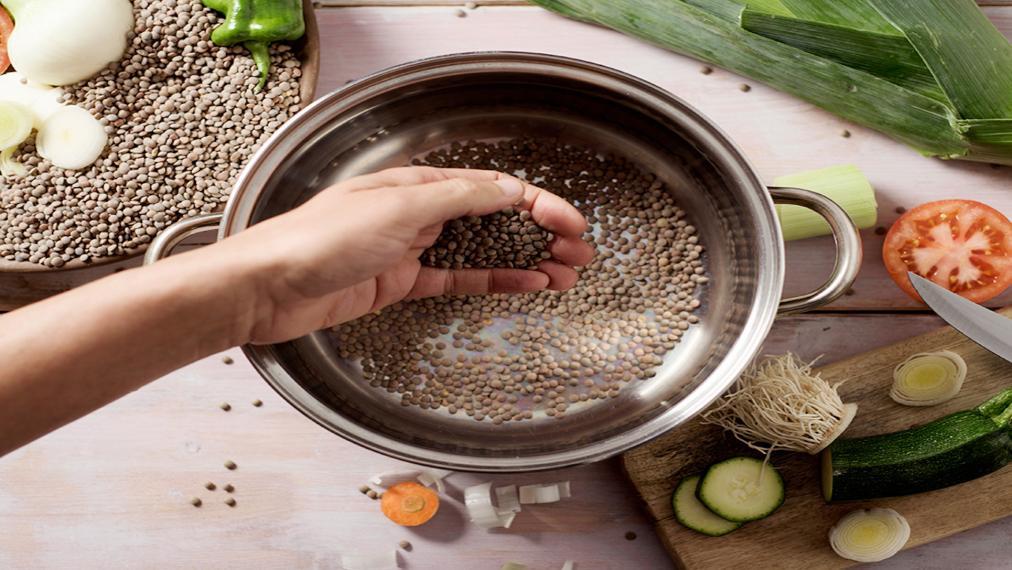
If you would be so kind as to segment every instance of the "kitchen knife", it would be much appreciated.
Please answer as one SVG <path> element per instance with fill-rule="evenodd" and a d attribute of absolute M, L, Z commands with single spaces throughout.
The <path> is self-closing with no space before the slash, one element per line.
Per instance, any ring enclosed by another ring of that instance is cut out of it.
<path fill-rule="evenodd" d="M 932 310 L 953 327 L 984 348 L 1012 363 L 1012 320 L 1002 315 L 966 299 L 912 272 L 907 272 L 913 287 Z"/>

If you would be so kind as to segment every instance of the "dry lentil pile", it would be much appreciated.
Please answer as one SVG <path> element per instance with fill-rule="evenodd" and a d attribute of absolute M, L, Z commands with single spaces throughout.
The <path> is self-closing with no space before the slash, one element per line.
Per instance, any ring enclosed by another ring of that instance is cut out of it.
<path fill-rule="evenodd" d="M 334 328 L 334 339 L 341 357 L 358 360 L 365 380 L 372 386 L 400 396 L 401 404 L 465 415 L 496 424 L 533 418 L 542 414 L 560 418 L 593 400 L 618 397 L 624 384 L 651 378 L 690 325 L 700 320 L 691 312 L 700 306 L 697 289 L 707 281 L 696 231 L 673 201 L 660 180 L 620 156 L 600 156 L 593 150 L 540 139 L 518 139 L 489 143 L 474 141 L 429 155 L 414 163 L 445 167 L 487 168 L 509 172 L 565 197 L 585 215 L 594 230 L 584 238 L 597 246 L 596 259 L 580 271 L 580 282 L 566 293 L 546 291 L 522 296 L 448 297 L 405 302 Z"/>
<path fill-rule="evenodd" d="M 298 59 L 287 46 L 274 45 L 272 74 L 264 91 L 255 94 L 257 79 L 251 59 L 241 46 L 230 48 L 215 47 L 209 39 L 211 30 L 221 19 L 197 0 L 134 0 L 135 31 L 124 59 L 87 81 L 65 88 L 64 101 L 82 106 L 103 122 L 109 135 L 108 149 L 94 165 L 81 171 L 65 171 L 38 157 L 31 139 L 18 154 L 29 171 L 25 177 L 6 177 L 0 195 L 0 258 L 58 268 L 75 259 L 84 262 L 125 253 L 147 243 L 163 228 L 182 217 L 213 211 L 226 200 L 239 171 L 261 142 L 300 108 Z"/>
<path fill-rule="evenodd" d="M 553 238 L 552 234 L 534 223 L 529 211 L 509 209 L 481 217 L 471 216 L 451 221 L 447 224 L 435 243 L 423 253 L 421 260 L 426 266 L 453 269 L 498 267 L 509 268 L 534 269 L 540 261 L 552 257 L 547 248 Z"/>

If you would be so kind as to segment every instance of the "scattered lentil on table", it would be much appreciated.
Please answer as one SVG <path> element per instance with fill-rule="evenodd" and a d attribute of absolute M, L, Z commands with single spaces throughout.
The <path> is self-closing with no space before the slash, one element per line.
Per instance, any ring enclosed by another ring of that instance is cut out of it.
<path fill-rule="evenodd" d="M 224 491 L 228 493 L 233 493 L 235 489 L 233 485 L 231 484 L 226 484 L 223 488 Z"/>
<path fill-rule="evenodd" d="M 234 498 L 230 497 L 229 497 L 224 501 L 227 506 L 231 507 L 235 507 L 237 503 L 237 502 Z"/>
<path fill-rule="evenodd" d="M 261 407 L 263 404 L 262 400 L 258 399 L 257 399 L 253 401 L 252 404 L 255 407 Z"/>
<path fill-rule="evenodd" d="M 220 409 L 227 412 L 231 410 L 231 405 L 226 402 L 219 405 Z"/>
<path fill-rule="evenodd" d="M 234 470 L 237 468 L 237 464 L 233 461 L 229 460 L 224 463 L 224 466 L 229 470 Z"/>
<path fill-rule="evenodd" d="M 205 482 L 205 488 L 210 491 L 215 491 L 216 487 L 215 483 L 211 482 L 207 482 L 206 484 Z"/>
<path fill-rule="evenodd" d="M 191 499 L 190 504 L 195 507 L 200 507 L 202 504 L 202 500 L 199 498 L 195 497 Z"/>
<path fill-rule="evenodd" d="M 224 356 L 222 360 L 225 365 L 231 365 L 235 362 L 234 361 L 231 357 L 227 356 Z"/>
<path fill-rule="evenodd" d="M 406 551 L 411 551 L 413 547 L 411 543 L 407 540 L 403 540 L 398 543 L 398 546 L 402 549 Z"/>
<path fill-rule="evenodd" d="M 359 363 L 365 383 L 398 396 L 401 404 L 462 415 L 496 424 L 530 419 L 541 415 L 560 418 L 592 401 L 618 397 L 623 386 L 653 377 L 665 356 L 699 318 L 692 312 L 702 304 L 696 295 L 707 280 L 703 263 L 704 250 L 684 211 L 675 204 L 663 181 L 625 158 L 543 139 L 522 138 L 491 143 L 471 141 L 433 152 L 413 163 L 445 167 L 481 168 L 507 171 L 556 193 L 573 203 L 587 218 L 594 231 L 583 238 L 597 246 L 596 259 L 580 271 L 580 282 L 568 292 L 545 291 L 521 296 L 447 297 L 404 302 L 334 328 L 332 335 L 340 356 Z M 503 223 L 505 218 L 484 217 L 467 221 L 482 226 L 490 222 Z M 451 222 L 449 232 L 460 231 Z"/>
<path fill-rule="evenodd" d="M 94 165 L 78 172 L 56 168 L 36 154 L 33 139 L 26 142 L 17 155 L 28 171 L 26 176 L 4 177 L 0 197 L 0 258 L 58 268 L 72 261 L 91 262 L 104 257 L 122 255 L 147 244 L 162 229 L 181 218 L 217 210 L 226 200 L 238 173 L 260 144 L 302 106 L 299 93 L 300 65 L 295 53 L 286 45 L 274 46 L 271 88 L 255 93 L 257 79 L 251 59 L 241 46 L 226 48 L 214 46 L 209 39 L 211 30 L 221 19 L 197 0 L 134 0 L 135 27 L 125 57 L 88 81 L 65 87 L 64 102 L 80 105 L 102 120 L 110 137 L 107 149 Z"/>

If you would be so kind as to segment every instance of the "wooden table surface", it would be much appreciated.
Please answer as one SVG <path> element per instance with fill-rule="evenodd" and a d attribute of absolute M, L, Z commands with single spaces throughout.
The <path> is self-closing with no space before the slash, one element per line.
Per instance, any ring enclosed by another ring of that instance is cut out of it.
<path fill-rule="evenodd" d="M 520 476 L 453 475 L 448 482 L 456 499 L 464 486 L 491 479 L 499 483 L 571 479 L 574 497 L 560 504 L 526 508 L 509 531 L 486 531 L 467 524 L 462 505 L 447 499 L 438 520 L 416 531 L 389 524 L 357 487 L 375 473 L 399 467 L 396 462 L 359 448 L 324 431 L 279 400 L 235 349 L 228 366 L 219 355 L 186 367 L 112 405 L 0 460 L 0 568 L 156 568 L 189 566 L 223 568 L 337 568 L 339 554 L 395 548 L 399 540 L 410 540 L 414 550 L 399 553 L 402 568 L 495 570 L 511 559 L 538 569 L 559 568 L 569 558 L 581 569 L 664 569 L 671 566 L 614 461 L 559 472 Z M 975 198 L 1012 215 L 1009 168 L 926 159 L 877 133 L 846 123 L 807 104 L 760 85 L 745 93 L 737 88 L 745 80 L 721 70 L 704 77 L 697 62 L 599 28 L 570 22 L 519 2 L 481 2 L 479 9 L 460 12 L 460 3 L 435 0 L 372 0 L 364 2 L 324 2 L 318 11 L 323 45 L 320 94 L 390 65 L 437 54 L 481 50 L 525 50 L 568 55 L 612 66 L 655 82 L 701 109 L 739 143 L 764 178 L 839 163 L 854 163 L 866 172 L 879 193 L 881 226 L 887 227 L 897 216 L 895 209 L 941 198 Z M 881 236 L 866 230 L 864 267 L 852 294 L 815 314 L 779 319 L 766 345 L 769 352 L 793 351 L 829 362 L 932 329 L 941 321 L 919 309 L 888 280 L 880 259 Z M 881 566 L 892 568 L 1009 568 L 1012 517 L 898 556 Z M 832 255 L 828 238 L 789 244 L 787 293 L 798 293 L 819 283 L 829 271 Z M 1012 4 L 993 1 L 983 9 L 1007 35 L 1012 35 Z M 101 272 L 66 274 L 52 279 L 51 286 L 91 279 Z M 226 507 L 221 485 L 234 484 L 237 507 Z M 20 284 L 4 280 L 0 292 L 8 293 Z M 199 510 L 188 503 L 195 495 L 205 502 Z M 219 491 L 205 491 L 205 481 L 218 483 Z M 238 470 L 226 471 L 224 461 L 235 460 Z M 229 413 L 218 408 L 223 401 L 233 405 Z M 1012 303 L 1008 293 L 994 305 Z"/>

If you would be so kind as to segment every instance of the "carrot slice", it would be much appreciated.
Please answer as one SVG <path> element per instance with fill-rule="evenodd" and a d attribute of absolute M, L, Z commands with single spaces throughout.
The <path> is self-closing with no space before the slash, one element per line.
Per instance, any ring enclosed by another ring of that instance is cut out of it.
<path fill-rule="evenodd" d="M 418 526 L 430 520 L 437 512 L 439 505 L 439 499 L 436 492 L 416 482 L 402 482 L 389 488 L 383 493 L 381 501 L 381 508 L 384 515 L 391 520 L 401 526 Z"/>

